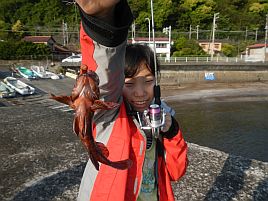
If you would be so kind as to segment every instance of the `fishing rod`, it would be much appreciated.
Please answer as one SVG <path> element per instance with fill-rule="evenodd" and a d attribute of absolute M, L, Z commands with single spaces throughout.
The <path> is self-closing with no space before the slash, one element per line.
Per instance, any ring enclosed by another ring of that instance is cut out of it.
<path fill-rule="evenodd" d="M 155 34 L 154 19 L 153 4 L 153 0 L 150 1 L 151 5 L 151 18 L 152 28 L 153 44 L 154 61 L 155 75 L 155 83 L 154 90 L 155 100 L 155 104 L 161 105 L 161 101 L 160 99 L 161 95 L 160 86 L 159 87 L 158 82 L 157 65 L 156 51 Z"/>
<path fill-rule="evenodd" d="M 165 123 L 165 114 L 166 116 L 165 110 L 161 108 L 161 102 L 160 98 L 161 96 L 160 87 L 158 83 L 158 77 L 156 51 L 155 37 L 154 24 L 153 4 L 153 1 L 151 0 L 151 18 L 152 24 L 153 44 L 154 66 L 155 70 L 155 78 L 154 95 L 154 99 L 155 97 L 154 103 L 149 106 L 149 109 L 144 111 L 144 120 L 146 121 L 146 125 L 145 126 L 143 125 L 140 117 L 139 114 L 137 116 L 142 129 L 148 129 L 152 130 L 152 134 L 155 138 L 159 138 L 161 128 Z"/>

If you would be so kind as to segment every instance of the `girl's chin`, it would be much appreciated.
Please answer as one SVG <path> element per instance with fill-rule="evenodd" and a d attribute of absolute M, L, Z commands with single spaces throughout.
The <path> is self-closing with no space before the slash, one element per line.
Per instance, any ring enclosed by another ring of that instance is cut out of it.
<path fill-rule="evenodd" d="M 146 105 L 133 105 L 134 110 L 138 112 L 144 112 L 147 108 L 148 110 L 148 106 Z"/>
<path fill-rule="evenodd" d="M 135 111 L 139 112 L 143 112 L 148 108 L 135 108 L 134 107 Z"/>

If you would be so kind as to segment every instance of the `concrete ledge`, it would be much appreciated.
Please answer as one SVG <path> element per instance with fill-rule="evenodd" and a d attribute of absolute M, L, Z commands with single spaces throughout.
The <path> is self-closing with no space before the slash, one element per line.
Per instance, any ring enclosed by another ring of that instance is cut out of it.
<path fill-rule="evenodd" d="M 268 163 L 252 160 L 237 156 L 231 155 L 212 149 L 196 145 L 197 144 L 189 144 L 189 150 L 188 154 L 189 160 L 189 166 L 186 174 L 180 181 L 172 183 L 176 200 L 184 201 L 187 200 L 195 201 L 204 200 L 210 201 L 221 200 L 259 200 L 267 200 L 268 194 Z"/>
<path fill-rule="evenodd" d="M 268 81 L 268 70 L 260 71 L 217 71 L 213 70 L 209 71 L 194 71 L 174 70 L 175 71 L 168 70 L 164 70 L 166 71 L 161 71 L 161 75 L 160 84 L 163 85 L 179 85 L 185 83 L 203 83 L 224 82 L 243 82 L 264 81 Z M 205 80 L 205 77 L 206 73 L 212 73 L 214 76 L 215 80 Z"/>

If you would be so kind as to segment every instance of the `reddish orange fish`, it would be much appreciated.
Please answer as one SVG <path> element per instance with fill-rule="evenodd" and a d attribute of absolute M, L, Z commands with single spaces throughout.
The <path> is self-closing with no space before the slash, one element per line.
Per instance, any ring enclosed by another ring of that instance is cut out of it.
<path fill-rule="evenodd" d="M 81 66 L 82 72 L 78 77 L 75 85 L 72 91 L 71 96 L 56 96 L 51 93 L 51 98 L 57 101 L 68 105 L 75 110 L 75 115 L 73 123 L 73 129 L 75 133 L 79 136 L 82 142 L 86 148 L 89 154 L 90 159 L 97 170 L 99 170 L 99 162 L 118 169 L 126 169 L 132 166 L 132 161 L 129 159 L 118 161 L 111 161 L 107 158 L 109 154 L 108 150 L 104 144 L 95 141 L 92 132 L 92 119 L 95 111 L 101 109 L 107 110 L 112 109 L 119 105 L 116 103 L 110 102 L 106 102 L 99 100 L 100 94 L 98 84 L 99 86 L 99 80 L 96 72 L 84 70 Z"/>

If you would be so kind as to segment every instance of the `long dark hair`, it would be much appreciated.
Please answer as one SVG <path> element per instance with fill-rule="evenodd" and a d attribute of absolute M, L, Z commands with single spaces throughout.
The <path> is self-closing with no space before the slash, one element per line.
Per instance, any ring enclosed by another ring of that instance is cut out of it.
<path fill-rule="evenodd" d="M 155 75 L 154 54 L 152 50 L 149 46 L 138 44 L 128 44 L 126 48 L 125 63 L 125 68 L 124 73 L 125 71 L 125 77 L 128 78 L 135 76 L 139 69 L 140 63 L 145 61 L 148 65 L 148 69 L 155 77 Z M 157 74 L 159 74 L 160 70 L 158 62 L 157 63 Z"/>

